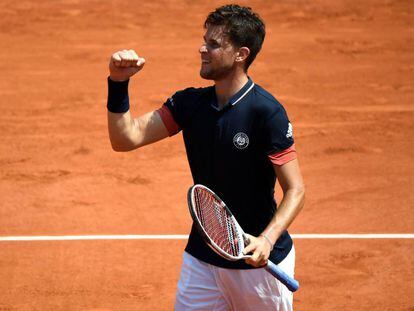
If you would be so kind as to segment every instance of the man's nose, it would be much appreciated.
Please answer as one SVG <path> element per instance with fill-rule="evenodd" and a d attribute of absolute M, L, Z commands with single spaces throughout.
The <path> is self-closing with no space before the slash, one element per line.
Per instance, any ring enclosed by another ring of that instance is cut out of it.
<path fill-rule="evenodd" d="M 199 49 L 199 52 L 202 53 L 203 53 L 207 52 L 207 49 L 205 44 L 202 44 Z"/>

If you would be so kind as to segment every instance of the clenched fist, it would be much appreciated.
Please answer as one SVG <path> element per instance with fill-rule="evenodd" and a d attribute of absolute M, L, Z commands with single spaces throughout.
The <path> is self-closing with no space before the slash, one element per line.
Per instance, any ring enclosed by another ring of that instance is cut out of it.
<path fill-rule="evenodd" d="M 125 81 L 142 69 L 145 63 L 145 59 L 138 56 L 134 50 L 123 50 L 117 52 L 112 55 L 109 63 L 110 79 L 113 81 Z"/>

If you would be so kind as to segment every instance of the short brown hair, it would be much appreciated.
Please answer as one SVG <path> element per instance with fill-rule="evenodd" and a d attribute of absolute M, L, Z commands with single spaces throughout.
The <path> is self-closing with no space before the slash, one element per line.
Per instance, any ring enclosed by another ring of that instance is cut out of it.
<path fill-rule="evenodd" d="M 250 53 L 246 61 L 245 70 L 247 70 L 261 49 L 265 36 L 265 25 L 262 19 L 249 7 L 242 7 L 236 4 L 231 4 L 219 7 L 208 15 L 204 23 L 204 27 L 207 28 L 211 25 L 218 26 L 224 26 L 226 33 L 229 37 L 231 43 L 239 48 L 244 46 L 250 49 Z"/>

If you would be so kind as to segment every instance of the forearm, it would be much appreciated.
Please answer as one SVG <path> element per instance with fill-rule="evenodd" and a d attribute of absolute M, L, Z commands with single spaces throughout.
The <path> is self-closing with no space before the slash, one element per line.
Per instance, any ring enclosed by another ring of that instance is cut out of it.
<path fill-rule="evenodd" d="M 305 192 L 304 187 L 297 187 L 295 188 L 287 189 L 284 194 L 281 202 L 279 206 L 277 211 L 268 225 L 262 233 L 262 235 L 266 236 L 270 241 L 274 246 L 274 244 L 280 236 L 289 226 L 300 212 L 304 205 L 305 199 Z"/>
<path fill-rule="evenodd" d="M 109 135 L 112 147 L 116 151 L 127 151 L 133 149 L 134 144 L 133 141 L 134 134 L 135 129 L 134 122 L 130 113 L 129 106 L 129 97 L 128 90 L 129 80 L 121 81 L 114 81 L 111 76 L 108 80 L 108 99 L 107 103 L 108 115 L 107 113 Z"/>
<path fill-rule="evenodd" d="M 136 134 L 135 135 L 136 130 L 134 125 L 134 121 L 129 111 L 122 113 L 113 113 L 109 111 L 107 113 L 108 126 L 109 136 L 112 148 L 116 151 L 128 151 L 134 149 L 136 143 L 133 138 Z"/>
<path fill-rule="evenodd" d="M 300 187 L 295 188 L 290 188 L 284 192 L 284 196 L 277 212 L 263 232 L 261 233 L 260 237 L 256 237 L 249 235 L 247 236 L 250 240 L 250 244 L 246 246 L 244 253 L 245 254 L 253 253 L 252 257 L 246 260 L 246 262 L 256 267 L 264 266 L 275 243 L 280 236 L 288 227 L 292 222 L 303 207 L 304 203 L 304 188 Z"/>

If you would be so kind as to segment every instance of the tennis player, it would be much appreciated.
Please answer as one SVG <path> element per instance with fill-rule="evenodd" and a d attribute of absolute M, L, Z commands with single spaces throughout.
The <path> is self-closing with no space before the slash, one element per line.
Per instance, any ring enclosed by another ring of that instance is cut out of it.
<path fill-rule="evenodd" d="M 244 252 L 253 254 L 250 260 L 233 262 L 225 260 L 209 249 L 193 225 L 185 251 L 176 295 L 175 310 L 293 310 L 293 295 L 289 290 L 261 267 L 270 259 L 293 277 L 295 261 L 295 249 L 287 229 L 304 205 L 304 186 L 298 163 L 291 124 L 283 107 L 272 95 L 255 83 L 248 75 L 248 70 L 261 48 L 265 35 L 265 26 L 260 17 L 249 8 L 236 5 L 225 5 L 210 13 L 204 24 L 205 29 L 204 42 L 199 49 L 201 60 L 200 74 L 202 78 L 214 81 L 214 85 L 204 88 L 189 88 L 175 93 L 158 109 L 134 119 L 129 112 L 128 80 L 144 67 L 145 60 L 133 50 L 118 51 L 112 55 L 109 65 L 108 90 L 108 123 L 110 140 L 114 151 L 129 151 L 182 132 L 191 171 L 195 183 L 205 185 L 214 191 L 230 208 L 243 229 L 250 234 L 250 243 Z M 277 208 L 274 197 L 276 176 L 283 191 L 283 197 Z"/>

